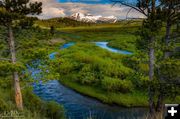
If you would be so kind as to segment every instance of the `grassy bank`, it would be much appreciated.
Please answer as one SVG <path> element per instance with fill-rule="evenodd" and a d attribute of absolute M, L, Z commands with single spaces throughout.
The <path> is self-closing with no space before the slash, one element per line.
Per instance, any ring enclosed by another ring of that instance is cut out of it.
<path fill-rule="evenodd" d="M 104 103 L 110 104 L 111 105 L 116 104 L 120 106 L 129 107 L 147 107 L 148 105 L 148 98 L 146 94 L 142 92 L 138 91 L 133 91 L 135 92 L 125 94 L 121 93 L 116 93 L 104 91 L 98 87 L 95 87 L 84 85 L 79 84 L 79 83 L 67 80 L 60 80 L 61 83 L 66 86 L 82 94 L 96 99 Z"/>
<path fill-rule="evenodd" d="M 0 77 L 0 105 L 0 115 L 2 115 L 6 112 L 9 113 L 13 113 L 10 118 L 15 118 L 15 116 L 19 116 L 16 114 L 19 114 L 25 118 L 28 119 L 43 119 L 54 118 L 65 119 L 63 106 L 61 106 L 57 103 L 49 101 L 49 102 L 41 100 L 39 97 L 34 94 L 33 93 L 32 88 L 29 86 L 25 86 L 26 83 L 21 81 L 21 86 L 23 86 L 22 90 L 23 100 L 23 104 L 24 108 L 23 111 L 19 111 L 16 107 L 14 99 L 14 92 L 12 87 L 11 86 L 11 79 L 2 80 L 2 77 Z M 7 93 L 4 93 L 5 92 Z"/>
<path fill-rule="evenodd" d="M 144 107 L 148 106 L 148 85 L 149 85 L 147 76 L 148 72 L 148 66 L 146 62 L 138 62 L 141 60 L 136 56 L 132 55 L 123 55 L 115 53 L 110 52 L 99 47 L 92 43 L 86 42 L 79 42 L 69 48 L 61 50 L 58 53 L 55 60 L 49 62 L 49 65 L 52 67 L 53 71 L 60 75 L 60 81 L 62 84 L 82 94 L 87 96 L 92 97 L 104 103 L 111 104 L 115 104 L 120 106 L 131 107 Z M 179 97 L 175 98 L 177 99 L 172 100 L 171 98 L 167 98 L 166 103 L 180 102 Z"/>
<path fill-rule="evenodd" d="M 143 92 L 143 89 L 139 89 L 135 86 L 137 85 L 141 87 L 143 84 L 144 77 L 139 77 L 135 74 L 135 70 L 125 65 L 124 60 L 131 56 L 128 56 L 110 52 L 99 47 L 92 43 L 82 43 L 77 43 L 69 48 L 62 50 L 60 50 L 55 60 L 49 62 L 49 66 L 53 67 L 53 73 L 54 71 L 60 75 L 61 81 L 64 85 L 73 89 L 80 93 L 88 96 L 93 97 L 105 103 L 111 104 L 115 104 L 127 107 L 132 107 L 147 106 L 148 102 L 147 101 L 147 96 L 145 92 L 146 88 Z M 139 84 L 136 83 L 138 79 Z"/>

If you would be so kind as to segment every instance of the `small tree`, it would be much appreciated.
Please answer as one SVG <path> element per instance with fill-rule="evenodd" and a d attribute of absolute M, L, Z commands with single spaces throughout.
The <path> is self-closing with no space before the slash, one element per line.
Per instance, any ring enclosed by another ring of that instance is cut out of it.
<path fill-rule="evenodd" d="M 53 36 L 55 32 L 55 30 L 54 26 L 50 26 L 50 34 Z"/>
<path fill-rule="evenodd" d="M 33 3 L 29 1 L 31 0 L 1 0 L 0 3 L 0 24 L 6 27 L 8 31 L 8 43 L 11 56 L 11 62 L 14 64 L 16 64 L 16 57 L 15 42 L 13 32 L 13 28 L 16 24 L 17 26 L 17 22 L 21 21 L 21 20 L 26 18 L 27 15 L 37 15 L 41 13 L 42 9 L 42 3 L 40 2 L 35 2 Z M 21 90 L 19 80 L 19 76 L 17 71 L 13 71 L 14 88 L 15 92 L 15 99 L 16 105 L 19 110 L 23 110 L 23 104 Z"/>

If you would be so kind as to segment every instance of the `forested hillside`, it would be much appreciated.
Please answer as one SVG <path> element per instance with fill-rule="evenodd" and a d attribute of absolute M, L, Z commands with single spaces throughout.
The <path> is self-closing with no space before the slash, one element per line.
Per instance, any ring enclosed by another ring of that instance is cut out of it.
<path fill-rule="evenodd" d="M 90 23 L 82 22 L 70 19 L 71 18 L 65 18 L 67 17 L 63 18 L 54 18 L 46 20 L 38 20 L 37 19 L 36 24 L 44 27 L 49 27 L 54 26 L 56 28 L 72 27 L 83 26 L 89 26 L 94 24 L 95 23 Z"/>

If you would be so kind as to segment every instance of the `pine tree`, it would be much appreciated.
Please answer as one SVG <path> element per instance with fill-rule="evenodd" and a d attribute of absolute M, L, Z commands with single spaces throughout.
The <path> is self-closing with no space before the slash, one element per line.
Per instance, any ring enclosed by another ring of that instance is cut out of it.
<path fill-rule="evenodd" d="M 11 62 L 14 64 L 16 64 L 16 56 L 15 41 L 13 33 L 14 33 L 13 28 L 16 24 L 19 21 L 26 18 L 28 14 L 29 15 L 37 15 L 41 13 L 42 9 L 42 3 L 40 2 L 35 2 L 33 3 L 29 1 L 31 0 L 1 0 L 0 3 L 0 24 L 6 27 L 8 31 L 8 43 L 11 56 Z M 17 71 L 15 71 L 13 72 L 13 76 L 15 95 L 15 99 L 16 105 L 19 110 L 23 110 L 23 104 L 21 90 L 19 80 L 19 76 Z"/>
<path fill-rule="evenodd" d="M 160 0 L 161 8 L 161 10 L 159 14 L 161 14 L 161 18 L 164 23 L 165 21 L 166 26 L 166 30 L 164 38 L 163 43 L 165 47 L 163 50 L 163 56 L 162 60 L 166 60 L 171 57 L 173 49 L 171 45 L 173 43 L 174 45 L 175 41 L 174 43 L 172 36 L 172 31 L 171 33 L 173 25 L 177 25 L 179 21 L 180 17 L 180 11 L 179 13 L 180 7 L 179 8 L 180 4 L 180 1 L 176 0 Z M 158 94 L 158 99 L 157 103 L 156 110 L 160 112 L 162 109 L 163 111 L 164 92 L 165 94 L 163 87 L 165 86 L 163 85 L 159 85 L 161 86 L 160 89 L 161 89 L 159 95 Z M 165 82 L 166 80 L 163 75 L 161 75 L 159 80 L 161 81 L 159 82 Z M 178 30 L 178 27 L 177 28 Z"/>

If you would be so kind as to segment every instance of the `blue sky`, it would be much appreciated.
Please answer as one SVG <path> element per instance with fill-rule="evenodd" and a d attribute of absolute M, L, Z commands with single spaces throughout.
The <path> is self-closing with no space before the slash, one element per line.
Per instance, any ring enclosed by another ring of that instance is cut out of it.
<path fill-rule="evenodd" d="M 79 3 L 92 4 L 111 4 L 113 3 L 109 0 L 57 0 L 58 2 L 63 3 L 71 2 L 75 3 Z M 123 0 L 126 1 L 130 2 L 134 2 L 137 0 Z M 117 1 L 118 1 L 119 0 L 117 0 Z"/>
<path fill-rule="evenodd" d="M 127 12 L 128 12 L 130 8 L 126 8 L 128 7 L 118 5 L 118 4 L 112 7 L 112 2 L 111 4 L 110 0 L 32 0 L 35 1 L 41 1 L 43 4 L 43 12 L 38 17 L 42 19 L 46 19 L 56 17 L 64 17 L 69 16 L 73 14 L 78 12 L 82 13 L 87 14 L 106 16 L 114 16 L 120 19 L 125 19 L 127 16 Z M 144 17 L 143 15 L 134 10 L 130 10 L 132 11 L 128 14 L 128 18 L 140 18 Z M 137 1 L 135 0 L 124 0 L 132 3 L 132 1 Z"/>
<path fill-rule="evenodd" d="M 111 3 L 110 0 L 57 0 L 61 3 L 71 2 L 76 3 L 80 3 L 93 4 L 98 4 L 96 3 L 101 4 L 106 4 Z"/>

